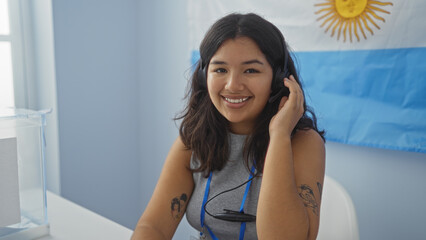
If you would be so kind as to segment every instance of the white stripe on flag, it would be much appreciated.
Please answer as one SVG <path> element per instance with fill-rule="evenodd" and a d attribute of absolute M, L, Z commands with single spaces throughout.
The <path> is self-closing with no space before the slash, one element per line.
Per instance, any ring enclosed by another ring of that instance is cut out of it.
<path fill-rule="evenodd" d="M 359 43 L 353 33 L 351 43 L 348 35 L 345 43 L 342 36 L 337 40 L 337 28 L 335 35 L 331 37 L 332 28 L 324 34 L 326 28 L 321 26 L 324 20 L 317 20 L 321 14 L 314 13 L 323 8 L 314 4 L 329 2 L 335 2 L 328 0 L 288 0 L 284 1 L 268 0 L 261 1 L 253 0 L 190 0 L 188 6 L 189 24 L 193 34 L 190 38 L 192 49 L 197 49 L 202 38 L 210 25 L 218 19 L 231 12 L 238 12 L 242 13 L 253 12 L 264 17 L 279 27 L 283 33 L 291 48 L 295 51 L 318 51 L 368 49 L 426 47 L 426 0 L 392 0 L 380 2 L 389 2 L 393 4 L 385 6 L 376 5 L 372 6 L 391 13 L 384 13 L 379 10 L 371 10 L 386 21 L 384 22 L 371 16 L 371 18 L 381 29 L 377 29 L 372 23 L 367 24 L 373 32 L 374 36 L 365 28 L 361 18 L 359 19 L 367 38 L 365 40 L 358 28 L 357 33 L 360 38 Z M 339 14 L 335 11 L 331 14 Z"/>

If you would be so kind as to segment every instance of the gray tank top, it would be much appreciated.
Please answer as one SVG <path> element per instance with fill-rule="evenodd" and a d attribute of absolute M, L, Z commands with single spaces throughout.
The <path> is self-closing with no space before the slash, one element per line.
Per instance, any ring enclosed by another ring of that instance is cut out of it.
<path fill-rule="evenodd" d="M 245 164 L 243 153 L 244 144 L 246 137 L 245 135 L 230 134 L 230 154 L 229 159 L 224 168 L 220 171 L 214 171 L 212 177 L 208 199 L 223 191 L 233 188 L 248 180 L 250 173 Z M 203 200 L 206 184 L 208 179 L 203 177 L 203 173 L 197 172 L 193 174 L 195 186 L 186 210 L 186 217 L 191 226 L 200 231 L 202 230 L 200 219 L 201 208 Z M 211 214 L 220 213 L 225 209 L 239 211 L 246 185 L 234 190 L 223 194 L 210 201 L 207 205 L 207 209 Z M 204 222 L 212 231 L 219 240 L 238 239 L 239 237 L 241 223 L 237 222 L 231 222 L 213 218 L 206 213 Z M 258 199 L 261 182 L 261 177 L 256 177 L 252 182 L 244 207 L 244 212 L 249 214 L 256 215 Z M 255 222 L 247 222 L 244 239 L 257 239 L 257 235 Z M 195 168 L 200 165 L 197 160 L 193 157 L 191 160 L 191 168 Z M 206 228 L 204 233 L 208 236 L 207 239 L 211 239 Z"/>

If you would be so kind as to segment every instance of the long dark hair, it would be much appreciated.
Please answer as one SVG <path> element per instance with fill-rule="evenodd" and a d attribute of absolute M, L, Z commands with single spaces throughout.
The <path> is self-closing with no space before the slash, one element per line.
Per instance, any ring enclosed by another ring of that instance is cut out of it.
<path fill-rule="evenodd" d="M 218 49 L 226 40 L 241 37 L 248 37 L 255 41 L 271 66 L 274 73 L 284 66 L 286 54 L 288 59 L 287 67 L 290 74 L 294 76 L 297 81 L 301 86 L 295 65 L 282 34 L 276 26 L 256 14 L 239 14 L 233 13 L 222 18 L 212 25 L 206 34 L 200 46 L 200 59 L 196 67 L 186 96 L 188 104 L 180 116 L 175 119 L 182 119 L 179 131 L 181 139 L 187 148 L 191 150 L 200 163 L 199 167 L 193 171 L 204 172 L 206 178 L 210 171 L 221 170 L 227 161 L 229 154 L 228 140 L 229 128 L 229 122 L 217 111 L 210 98 L 202 74 L 208 66 L 211 59 Z M 267 103 L 256 123 L 252 132 L 246 139 L 244 150 L 244 156 L 248 167 L 250 161 L 256 160 L 256 167 L 258 174 L 263 171 L 264 162 L 269 142 L 269 125 L 271 118 L 277 113 L 280 100 L 271 103 Z M 324 131 L 318 131 L 315 114 L 304 104 L 305 112 L 295 127 L 292 134 L 297 130 L 313 129 L 319 133 L 324 140 Z"/>

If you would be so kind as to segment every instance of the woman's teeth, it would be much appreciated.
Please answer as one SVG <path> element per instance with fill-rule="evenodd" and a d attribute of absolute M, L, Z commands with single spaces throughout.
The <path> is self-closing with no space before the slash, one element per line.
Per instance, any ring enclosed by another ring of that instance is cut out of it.
<path fill-rule="evenodd" d="M 239 99 L 234 99 L 226 98 L 225 96 L 225 100 L 231 103 L 240 103 L 245 101 L 249 99 L 249 97 L 247 97 Z"/>

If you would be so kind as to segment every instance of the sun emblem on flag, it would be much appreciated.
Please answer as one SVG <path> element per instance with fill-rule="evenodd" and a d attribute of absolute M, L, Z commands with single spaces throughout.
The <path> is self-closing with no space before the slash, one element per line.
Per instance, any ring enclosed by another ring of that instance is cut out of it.
<path fill-rule="evenodd" d="M 354 35 L 359 42 L 360 40 L 358 32 L 359 30 L 365 39 L 367 39 L 366 32 L 367 29 L 373 36 L 374 32 L 369 26 L 374 25 L 379 31 L 381 27 L 375 22 L 378 20 L 385 22 L 384 18 L 378 15 L 379 13 L 390 14 L 390 12 L 383 9 L 384 6 L 393 5 L 391 2 L 386 2 L 370 0 L 322 0 L 325 2 L 315 4 L 315 7 L 321 8 L 314 13 L 320 15 L 317 19 L 317 21 L 322 21 L 321 27 L 325 27 L 325 34 L 332 28 L 331 35 L 332 38 L 337 31 L 337 40 L 339 40 L 341 35 L 343 35 L 343 40 L 345 43 L 348 35 L 351 43 Z"/>

